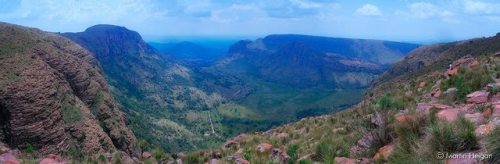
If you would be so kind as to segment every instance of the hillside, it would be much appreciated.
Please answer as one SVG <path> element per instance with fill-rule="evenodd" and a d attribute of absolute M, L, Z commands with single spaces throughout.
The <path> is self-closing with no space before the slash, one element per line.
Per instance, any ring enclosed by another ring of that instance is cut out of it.
<path fill-rule="evenodd" d="M 0 149 L 0 155 L 9 150 L 8 147 L 26 150 L 17 155 L 24 157 L 24 163 L 29 163 L 31 159 L 44 156 L 50 153 L 63 155 L 78 159 L 82 159 L 84 155 L 103 153 L 107 153 L 117 150 L 132 153 L 134 144 L 136 139 L 134 135 L 125 125 L 125 117 L 111 95 L 100 66 L 95 59 L 89 52 L 70 40 L 53 33 L 43 31 L 0 22 Z"/>
<path fill-rule="evenodd" d="M 158 50 L 162 54 L 167 57 L 175 59 L 181 62 L 186 65 L 197 67 L 204 66 L 209 66 L 224 54 L 225 52 L 221 50 L 215 49 L 217 48 L 208 47 L 195 43 L 187 41 L 176 43 L 150 43 L 150 45 Z"/>
<path fill-rule="evenodd" d="M 334 38 L 299 35 L 271 35 L 255 41 L 241 41 L 230 47 L 226 55 L 212 66 L 199 69 L 205 77 L 212 76 L 219 78 L 203 79 L 200 85 L 219 93 L 233 102 L 222 106 L 217 109 L 224 117 L 233 118 L 222 120 L 235 129 L 241 129 L 247 127 L 237 123 L 248 120 L 259 125 L 273 125 L 295 121 L 304 117 L 320 115 L 342 110 L 356 103 L 361 99 L 363 90 L 378 76 L 387 68 L 388 61 L 380 61 L 378 57 L 393 62 L 401 59 L 403 55 L 418 46 L 413 44 L 368 40 Z M 217 85 L 229 82 L 234 85 Z"/>
<path fill-rule="evenodd" d="M 145 140 L 151 144 L 169 151 L 174 151 L 190 150 L 200 148 L 206 148 L 215 143 L 220 143 L 221 137 L 204 137 L 205 132 L 210 130 L 208 114 L 212 112 L 213 118 L 218 116 L 210 110 L 225 99 L 216 93 L 208 93 L 196 87 L 193 81 L 193 71 L 171 59 L 158 54 L 156 50 L 143 41 L 141 36 L 136 32 L 122 27 L 110 25 L 95 25 L 79 33 L 67 33 L 61 34 L 86 48 L 93 53 L 98 61 L 102 66 L 105 74 L 111 86 L 111 90 L 117 101 L 121 105 L 124 112 L 128 115 L 131 128 L 138 137 Z M 221 124 L 216 124 L 216 129 L 220 128 Z"/>
<path fill-rule="evenodd" d="M 368 92 L 362 102 L 349 109 L 330 115 L 306 118 L 296 122 L 277 127 L 265 132 L 241 134 L 227 141 L 225 145 L 219 149 L 215 149 L 190 153 L 183 159 L 189 162 L 199 162 L 208 161 L 222 163 L 312 163 L 316 162 L 327 163 L 474 163 L 500 163 L 500 130 L 499 126 L 500 110 L 500 48 L 496 47 L 500 42 L 493 37 L 473 40 L 479 44 L 462 44 L 433 55 L 436 59 L 413 72 L 403 73 L 372 87 Z M 482 158 L 444 159 L 454 153 L 466 154 L 470 153 L 483 154 Z M 454 43 L 423 47 L 431 51 L 436 52 Z M 455 66 L 451 76 L 447 75 L 446 67 L 439 64 L 448 62 Z M 412 52 L 413 57 L 425 57 L 427 53 L 418 54 L 418 49 Z M 408 61 L 404 60 L 394 65 L 391 70 L 401 66 Z M 475 50 L 473 55 L 470 51 L 460 51 L 471 48 Z M 474 48 L 470 46 L 478 46 L 483 48 Z M 450 60 L 450 52 L 454 52 Z"/>

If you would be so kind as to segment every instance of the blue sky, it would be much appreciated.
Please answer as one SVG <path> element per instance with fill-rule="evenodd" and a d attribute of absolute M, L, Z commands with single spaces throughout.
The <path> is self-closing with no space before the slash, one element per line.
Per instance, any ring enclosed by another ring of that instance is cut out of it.
<path fill-rule="evenodd" d="M 271 34 L 293 33 L 340 37 L 379 39 L 403 41 L 426 42 L 447 41 L 495 35 L 500 29 L 500 2 L 495 0 L 323 0 L 0 0 L 0 21 L 35 27 L 48 31 L 61 32 L 77 32 L 95 24 L 111 24 L 120 25 L 139 32 L 148 40 L 152 41 L 167 38 L 198 37 L 259 37 Z"/>

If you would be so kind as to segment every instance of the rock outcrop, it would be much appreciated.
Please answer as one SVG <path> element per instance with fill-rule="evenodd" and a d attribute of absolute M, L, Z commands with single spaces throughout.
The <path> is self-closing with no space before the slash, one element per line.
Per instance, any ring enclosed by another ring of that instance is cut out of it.
<path fill-rule="evenodd" d="M 0 23 L 0 139 L 11 147 L 20 148 L 30 145 L 43 153 L 61 154 L 71 147 L 88 153 L 113 150 L 115 147 L 124 150 L 130 150 L 130 145 L 135 141 L 135 137 L 125 124 L 125 116 L 121 113 L 109 91 L 106 81 L 103 76 L 99 65 L 89 52 L 71 41 L 56 34 L 4 23 Z"/>

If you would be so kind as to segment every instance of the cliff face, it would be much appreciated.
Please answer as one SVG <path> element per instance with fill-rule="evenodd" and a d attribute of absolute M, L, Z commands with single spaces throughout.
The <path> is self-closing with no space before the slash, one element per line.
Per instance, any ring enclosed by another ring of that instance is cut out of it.
<path fill-rule="evenodd" d="M 117 148 L 126 151 L 131 149 L 131 144 L 135 141 L 135 137 L 125 125 L 125 118 L 118 108 L 107 87 L 107 83 L 103 77 L 102 72 L 96 61 L 89 52 L 71 41 L 55 34 L 45 32 L 38 30 L 4 23 L 0 23 L 0 114 L 0 139 L 12 147 L 22 148 L 31 144 L 35 149 L 45 153 L 62 153 L 71 147 L 88 153 L 111 150 Z"/>

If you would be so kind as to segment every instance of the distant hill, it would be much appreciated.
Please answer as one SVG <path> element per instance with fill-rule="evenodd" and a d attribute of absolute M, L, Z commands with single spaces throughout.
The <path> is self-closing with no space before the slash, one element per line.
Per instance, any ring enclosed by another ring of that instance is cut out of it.
<path fill-rule="evenodd" d="M 225 51 L 210 47 L 208 47 L 192 42 L 186 41 L 176 43 L 150 43 L 151 46 L 157 49 L 160 53 L 164 55 L 178 60 L 187 65 L 199 67 L 200 66 L 207 66 L 211 64 L 225 54 Z"/>
<path fill-rule="evenodd" d="M 249 41 L 241 41 L 230 48 L 226 57 L 220 60 L 217 65 L 217 69 L 235 74 L 243 72 L 254 75 L 259 78 L 270 81 L 302 88 L 313 87 L 320 87 L 335 88 L 344 87 L 359 88 L 366 87 L 377 75 L 382 73 L 387 68 L 387 64 L 393 63 L 401 59 L 405 54 L 418 46 L 414 44 L 369 40 L 334 38 L 321 37 L 301 35 L 271 35 L 253 42 Z"/>

